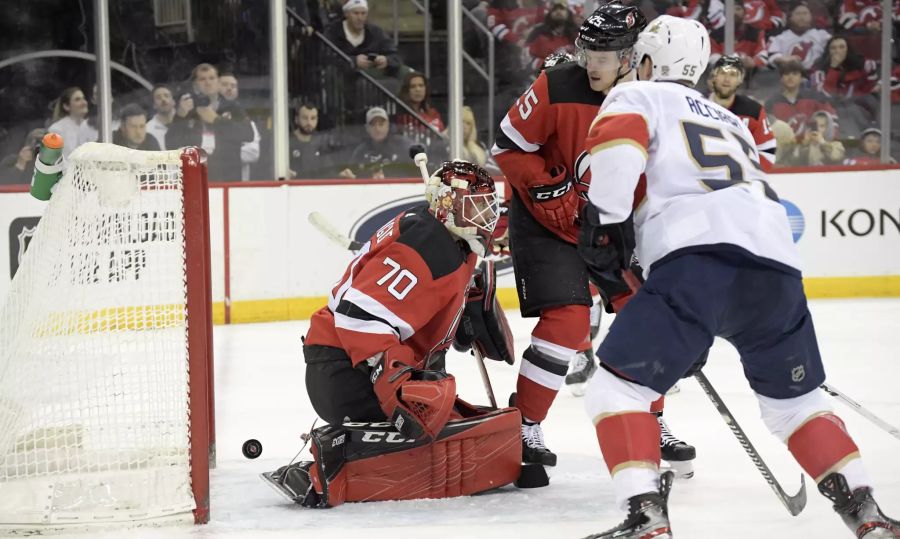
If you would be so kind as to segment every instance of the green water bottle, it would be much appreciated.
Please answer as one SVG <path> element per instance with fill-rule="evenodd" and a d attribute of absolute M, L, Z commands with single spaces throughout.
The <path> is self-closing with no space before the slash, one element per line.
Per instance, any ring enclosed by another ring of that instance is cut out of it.
<path fill-rule="evenodd" d="M 58 182 L 62 175 L 63 165 L 63 140 L 60 135 L 52 132 L 45 134 L 41 141 L 38 155 L 35 162 L 30 191 L 36 199 L 46 201 L 50 199 L 52 187 Z"/>

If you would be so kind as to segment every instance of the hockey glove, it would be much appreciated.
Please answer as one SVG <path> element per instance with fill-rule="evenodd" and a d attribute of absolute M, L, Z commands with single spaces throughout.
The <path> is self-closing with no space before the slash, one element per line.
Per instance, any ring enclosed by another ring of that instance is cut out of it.
<path fill-rule="evenodd" d="M 416 440 L 425 439 L 433 440 L 449 419 L 456 396 L 455 379 L 451 376 L 439 371 L 417 370 L 413 352 L 409 347 L 401 344 L 392 347 L 385 351 L 371 373 L 370 379 L 381 407 L 391 424 L 405 437 Z"/>
<path fill-rule="evenodd" d="M 615 281 L 623 281 L 621 271 L 629 267 L 635 243 L 633 226 L 631 217 L 620 223 L 606 224 L 601 224 L 598 209 L 592 204 L 586 204 L 581 216 L 581 226 L 577 248 L 580 255 L 587 265 L 591 279 L 598 287 L 603 288 L 603 279 Z"/>
<path fill-rule="evenodd" d="M 533 204 L 533 215 L 540 223 L 550 230 L 559 232 L 575 241 L 577 234 L 575 222 L 578 213 L 579 199 L 572 179 L 563 166 L 553 167 L 550 172 L 551 180 L 549 185 L 541 185 L 529 188 L 528 192 Z"/>

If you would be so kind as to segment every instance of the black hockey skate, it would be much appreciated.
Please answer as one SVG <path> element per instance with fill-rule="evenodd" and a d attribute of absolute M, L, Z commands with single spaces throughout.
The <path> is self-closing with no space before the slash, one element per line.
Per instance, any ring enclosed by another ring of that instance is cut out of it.
<path fill-rule="evenodd" d="M 583 539 L 672 539 L 673 536 L 668 516 L 667 501 L 674 477 L 670 470 L 660 475 L 660 488 L 658 493 L 648 493 L 634 496 L 628 500 L 629 512 L 625 521 L 617 527 L 602 533 L 588 536 Z"/>
<path fill-rule="evenodd" d="M 900 538 L 900 523 L 884 515 L 873 498 L 869 487 L 861 487 L 851 492 L 844 476 L 838 473 L 832 473 L 820 482 L 818 488 L 823 495 L 834 502 L 834 509 L 857 538 L 874 539 L 891 539 Z"/>
<path fill-rule="evenodd" d="M 274 471 L 260 474 L 261 477 L 277 491 L 290 500 L 305 507 L 319 507 L 319 497 L 312 485 L 309 476 L 309 470 L 313 463 L 312 461 L 304 461 L 281 467 Z"/>
<path fill-rule="evenodd" d="M 522 459 L 524 464 L 540 464 L 546 466 L 555 466 L 557 462 L 557 455 L 548 449 L 545 444 L 540 423 L 523 422 L 521 428 L 521 435 L 523 446 L 523 452 Z"/>
<path fill-rule="evenodd" d="M 694 474 L 692 461 L 696 458 L 696 452 L 695 447 L 679 439 L 672 434 L 662 416 L 662 412 L 657 412 L 657 419 L 661 433 L 660 442 L 661 458 L 674 473 L 676 478 L 681 479 L 690 479 Z"/>
<path fill-rule="evenodd" d="M 557 461 L 557 456 L 547 448 L 544 442 L 543 433 L 540 424 L 524 420 L 523 421 L 521 428 L 521 435 L 523 447 L 523 452 L 522 459 L 523 465 L 534 464 L 540 464 L 546 466 L 555 466 Z M 516 407 L 516 394 L 514 391 L 510 396 L 508 402 L 510 407 Z"/>
<path fill-rule="evenodd" d="M 576 398 L 585 394 L 587 384 L 590 379 L 598 368 L 594 358 L 593 351 L 589 349 L 578 353 L 575 357 L 572 370 L 565 378 L 565 383 Z"/>

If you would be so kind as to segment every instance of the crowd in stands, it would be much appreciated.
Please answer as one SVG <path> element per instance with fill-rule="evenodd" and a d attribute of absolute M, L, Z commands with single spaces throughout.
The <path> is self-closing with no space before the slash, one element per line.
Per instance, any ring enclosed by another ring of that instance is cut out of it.
<path fill-rule="evenodd" d="M 893 104 L 900 111 L 900 65 L 889 85 L 880 80 L 880 59 L 881 0 L 746 0 L 735 5 L 735 51 L 744 67 L 743 94 L 763 104 L 778 144 L 775 166 L 803 166 L 877 163 L 881 145 L 890 143 L 879 129 L 879 93 L 891 90 Z M 288 5 L 310 24 L 301 30 L 307 40 L 316 31 L 351 61 L 339 69 L 347 88 L 377 80 L 396 97 L 366 104 L 358 113 L 357 128 L 334 129 L 333 118 L 322 131 L 322 102 L 298 95 L 291 109 L 290 172 L 292 178 L 384 178 L 417 175 L 408 156 L 410 146 L 422 143 L 435 163 L 448 156 L 448 129 L 441 111 L 433 102 L 429 81 L 423 73 L 406 64 L 390 34 L 369 19 L 368 0 L 289 0 Z M 144 151 L 197 145 L 209 153 L 209 177 L 220 182 L 272 178 L 271 117 L 251 117 L 240 102 L 240 79 L 231 71 L 201 62 L 178 85 L 158 84 L 142 98 L 133 98 L 115 109 L 113 143 Z M 463 0 L 463 4 L 490 31 L 497 54 L 495 118 L 482 117 L 481 132 L 472 107 L 463 107 L 464 157 L 486 166 L 492 166 L 483 133 L 489 122 L 496 125 L 511 103 L 539 72 L 547 55 L 575 51 L 574 42 L 580 23 L 595 3 L 583 0 Z M 83 89 L 71 86 L 61 92 L 44 127 L 63 136 L 66 156 L 81 144 L 98 139 L 95 87 L 89 101 Z M 726 18 L 723 0 L 642 0 L 639 4 L 650 20 L 661 12 L 700 20 L 709 28 L 712 42 L 711 67 L 724 52 Z M 0 160 L 0 183 L 29 182 L 35 147 L 45 129 L 31 130 L 19 151 Z M 463 44 L 471 55 L 484 61 L 487 53 L 482 34 L 468 26 Z M 893 23 L 900 27 L 900 2 L 894 2 Z M 350 93 L 347 108 L 352 109 L 355 94 Z"/>

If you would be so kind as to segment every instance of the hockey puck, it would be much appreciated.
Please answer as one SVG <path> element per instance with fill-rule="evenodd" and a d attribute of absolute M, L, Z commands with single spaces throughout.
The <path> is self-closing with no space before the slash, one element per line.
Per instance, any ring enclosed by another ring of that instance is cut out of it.
<path fill-rule="evenodd" d="M 544 487 L 549 485 L 549 477 L 543 465 L 534 463 L 522 463 L 520 475 L 514 484 L 519 488 L 537 488 Z"/>
<path fill-rule="evenodd" d="M 262 452 L 262 444 L 258 440 L 254 439 L 248 439 L 242 446 L 242 452 L 244 456 L 248 459 L 254 459 L 260 456 Z"/>

